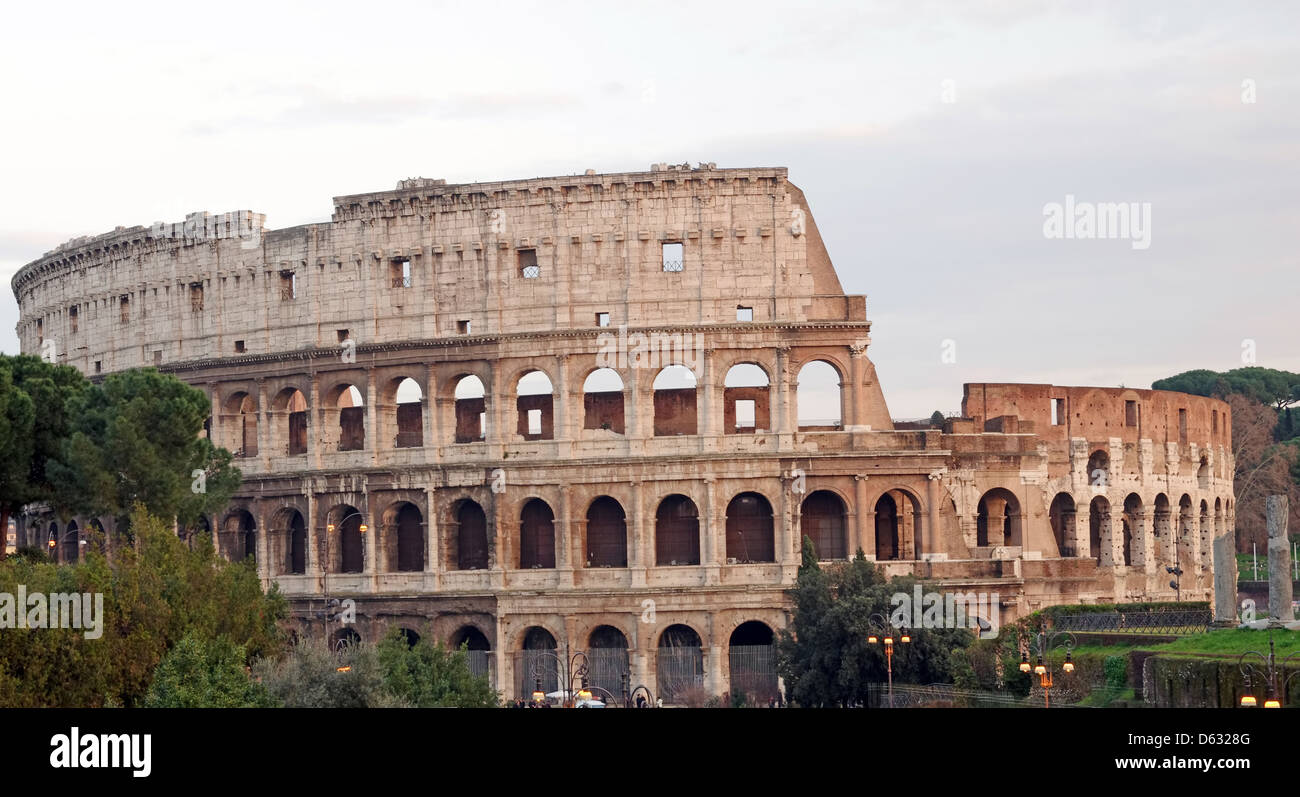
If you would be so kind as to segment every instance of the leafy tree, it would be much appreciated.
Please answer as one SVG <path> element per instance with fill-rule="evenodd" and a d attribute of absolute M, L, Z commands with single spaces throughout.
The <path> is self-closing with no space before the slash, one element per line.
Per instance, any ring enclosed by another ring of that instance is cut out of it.
<path fill-rule="evenodd" d="M 431 642 L 432 632 L 427 630 L 414 646 L 409 645 L 399 629 L 393 626 L 378 645 L 378 655 L 386 689 L 395 697 L 415 707 L 494 707 L 498 697 L 485 676 L 476 676 L 470 670 L 466 650 L 450 650 L 443 647 L 441 641 Z"/>
<path fill-rule="evenodd" d="M 333 652 L 322 640 L 301 640 L 281 659 L 260 659 L 253 664 L 254 677 L 261 681 L 276 701 L 288 708 L 325 708 L 410 707 L 409 703 L 395 697 L 385 688 L 383 672 L 376 646 L 369 644 L 346 645 L 340 652 Z"/>
<path fill-rule="evenodd" d="M 117 548 L 111 562 L 92 545 L 81 562 L 62 566 L 25 557 L 11 557 L 0 564 L 0 592 L 16 593 L 20 583 L 29 593 L 86 593 L 102 595 L 99 636 L 90 639 L 79 629 L 7 629 L 0 633 L 0 707 L 87 707 L 140 705 L 145 699 L 155 671 L 169 650 L 189 633 L 208 640 L 224 636 L 251 656 L 276 654 L 283 644 L 279 623 L 287 616 L 287 603 L 276 589 L 264 594 L 255 571 L 246 563 L 229 563 L 216 556 L 207 537 L 192 551 L 178 538 L 167 524 L 137 509 L 131 518 L 137 545 Z"/>
<path fill-rule="evenodd" d="M 224 635 L 214 640 L 207 640 L 200 634 L 190 632 L 168 652 L 155 671 L 144 706 L 154 708 L 242 708 L 271 707 L 275 705 L 264 685 L 250 678 L 245 668 L 245 650 L 243 646 L 235 645 Z"/>
<path fill-rule="evenodd" d="M 54 490 L 46 465 L 58 456 L 69 432 L 70 404 L 90 385 L 77 370 L 68 366 L 51 364 L 31 355 L 0 356 L 0 453 L 0 530 L 7 528 L 9 517 L 25 504 L 52 499 Z M 5 555 L 0 546 L 0 559 Z"/>
<path fill-rule="evenodd" d="M 1200 369 L 1184 372 L 1152 383 L 1152 389 L 1177 391 L 1201 396 L 1225 398 L 1232 393 L 1242 394 L 1262 403 L 1271 405 L 1279 411 L 1300 401 L 1300 374 L 1255 366 L 1250 366 L 1222 372 Z"/>
<path fill-rule="evenodd" d="M 850 706 L 866 702 L 869 684 L 884 682 L 887 677 L 884 647 L 867 643 L 872 613 L 890 618 L 898 592 L 910 597 L 917 581 L 911 578 L 885 579 L 860 549 L 852 561 L 823 570 L 817 562 L 810 538 L 804 537 L 803 559 L 792 595 L 794 606 L 791 628 L 782 631 L 778 645 L 778 666 L 791 701 L 804 706 Z M 973 636 L 967 629 L 927 629 L 914 632 L 911 643 L 895 645 L 894 680 L 915 683 L 948 682 L 952 677 L 951 652 L 969 644 Z"/>
<path fill-rule="evenodd" d="M 942 428 L 946 419 L 944 415 L 941 411 L 937 410 L 930 416 L 930 421 L 931 425 L 937 428 Z"/>
<path fill-rule="evenodd" d="M 61 503 L 76 512 L 95 515 L 106 514 L 121 518 L 138 501 L 153 515 L 189 525 L 201 514 L 214 513 L 224 506 L 241 482 L 241 473 L 231 464 L 232 454 L 199 435 L 211 410 L 205 394 L 172 377 L 150 369 L 137 369 L 110 374 L 101 385 L 92 386 L 73 402 L 74 425 L 59 462 L 51 464 L 51 478 L 65 486 L 60 492 Z"/>

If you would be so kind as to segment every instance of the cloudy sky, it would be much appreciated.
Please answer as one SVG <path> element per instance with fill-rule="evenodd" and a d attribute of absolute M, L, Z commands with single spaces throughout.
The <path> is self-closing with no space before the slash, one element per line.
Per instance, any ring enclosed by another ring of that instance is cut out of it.
<path fill-rule="evenodd" d="M 1151 381 L 1189 368 L 1242 366 L 1244 344 L 1262 365 L 1300 371 L 1296 326 L 1300 248 L 1300 6 L 1286 3 L 891 2 L 802 6 L 661 1 L 648 4 L 259 4 L 16 6 L 1 29 L 0 272 L 3 278 L 68 238 L 210 210 L 254 209 L 274 228 L 328 219 L 336 195 L 393 188 L 399 178 L 422 176 L 457 182 L 646 168 L 653 162 L 715 161 L 721 167 L 783 165 L 806 193 L 846 292 L 867 294 L 875 363 L 895 418 L 958 410 L 963 381 L 1015 381 L 1148 387 Z M 1044 209 L 1069 197 L 1077 204 L 1132 203 L 1149 225 L 1147 240 L 1045 236 Z M 16 352 L 16 302 L 0 290 L 0 352 Z"/>

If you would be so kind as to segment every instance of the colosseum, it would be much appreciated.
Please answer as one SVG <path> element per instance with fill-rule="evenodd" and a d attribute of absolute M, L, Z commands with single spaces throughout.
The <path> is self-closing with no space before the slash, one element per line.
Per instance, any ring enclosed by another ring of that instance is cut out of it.
<path fill-rule="evenodd" d="M 952 589 L 998 594 L 999 622 L 1057 603 L 1174 599 L 1166 566 L 1182 567 L 1181 599 L 1212 597 L 1212 543 L 1233 533 L 1230 409 L 1221 401 L 1162 391 L 1027 384 L 967 384 L 960 414 L 938 428 L 892 421 L 872 362 L 865 296 L 845 295 L 804 195 L 783 169 L 656 164 L 648 171 L 450 185 L 431 178 L 401 181 L 396 190 L 336 197 L 331 221 L 272 231 L 249 210 L 130 228 L 68 242 L 18 271 L 13 280 L 22 350 L 73 365 L 93 379 L 117 370 L 152 365 L 206 392 L 213 408 L 207 434 L 236 455 L 244 486 L 225 513 L 205 520 L 225 557 L 254 557 L 261 575 L 289 596 L 300 632 L 372 639 L 392 625 L 462 644 L 508 698 L 531 693 L 540 675 L 557 684 L 553 652 L 588 651 L 594 685 L 615 694 L 638 683 L 671 702 L 692 689 L 774 691 L 773 634 L 786 625 L 804 535 L 823 560 L 844 559 L 860 549 L 890 574 L 914 574 Z M 60 520 L 43 507 L 29 507 L 20 524 L 26 541 L 57 540 L 60 558 L 77 557 L 79 528 L 111 526 L 111 518 Z M 355 623 L 341 623 L 323 608 L 330 599 L 355 601 Z"/>

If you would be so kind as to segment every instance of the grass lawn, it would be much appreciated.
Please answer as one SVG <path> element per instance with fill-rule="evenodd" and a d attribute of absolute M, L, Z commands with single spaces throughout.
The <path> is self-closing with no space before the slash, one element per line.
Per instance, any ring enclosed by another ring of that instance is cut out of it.
<path fill-rule="evenodd" d="M 1232 629 L 1215 629 L 1207 633 L 1191 634 L 1172 642 L 1162 643 L 1139 643 L 1119 645 L 1100 645 L 1084 643 L 1074 649 L 1076 654 L 1112 655 L 1123 654 L 1135 649 L 1172 653 L 1191 653 L 1235 657 L 1251 649 L 1268 655 L 1268 630 Z M 1279 661 L 1292 653 L 1300 653 L 1300 631 L 1273 630 L 1273 638 L 1276 655 Z M 1293 664 L 1300 663 L 1299 657 Z"/>

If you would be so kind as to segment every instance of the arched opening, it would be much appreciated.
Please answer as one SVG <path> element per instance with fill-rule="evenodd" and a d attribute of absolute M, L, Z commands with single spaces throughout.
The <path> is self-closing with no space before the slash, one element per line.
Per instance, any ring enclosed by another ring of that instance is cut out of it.
<path fill-rule="evenodd" d="M 1049 521 L 1060 557 L 1072 557 L 1076 555 L 1074 548 L 1074 537 L 1077 517 L 1076 510 L 1076 504 L 1072 496 L 1064 492 L 1056 494 L 1049 508 Z"/>
<path fill-rule="evenodd" d="M 602 496 L 593 501 L 587 510 L 586 543 L 586 567 L 616 567 L 621 568 L 627 566 L 627 538 L 625 513 L 619 502 L 609 496 Z"/>
<path fill-rule="evenodd" d="M 338 573 L 360 573 L 364 571 L 364 538 L 361 529 L 363 522 L 362 515 L 353 507 L 346 505 L 339 505 L 330 510 L 327 516 L 327 544 L 330 548 L 329 556 L 332 571 Z M 332 535 L 329 528 L 333 529 Z"/>
<path fill-rule="evenodd" d="M 701 638 L 693 628 L 680 624 L 674 624 L 665 629 L 659 639 L 657 653 L 657 683 L 660 696 L 666 704 L 679 702 L 690 690 L 702 688 L 704 675 Z"/>
<path fill-rule="evenodd" d="M 556 642 L 552 634 L 544 628 L 533 626 L 525 632 L 520 653 L 516 657 L 516 672 L 515 676 L 517 696 L 530 700 L 534 690 L 539 689 L 547 695 L 561 689 Z"/>
<path fill-rule="evenodd" d="M 628 641 L 622 631 L 609 625 L 602 625 L 595 628 L 590 634 L 588 643 L 589 675 L 591 685 L 602 699 L 608 699 L 610 695 L 617 697 L 621 695 L 623 682 L 625 675 L 630 679 Z"/>
<path fill-rule="evenodd" d="M 838 430 L 843 428 L 842 380 L 839 371 L 827 361 L 815 360 L 804 365 L 798 373 L 796 399 L 799 430 L 818 431 Z"/>
<path fill-rule="evenodd" d="M 295 388 L 287 388 L 278 393 L 273 403 L 273 411 L 275 422 L 273 428 L 275 450 L 290 456 L 305 454 L 307 450 L 307 442 L 308 416 L 306 399 L 301 391 Z"/>
<path fill-rule="evenodd" d="M 584 382 L 584 429 L 601 429 L 621 434 L 625 434 L 625 405 L 623 380 L 615 370 L 608 368 L 600 368 L 589 374 Z"/>
<path fill-rule="evenodd" d="M 728 563 L 775 562 L 775 539 L 772 507 L 764 496 L 753 492 L 745 492 L 734 497 L 728 505 L 726 520 L 726 554 Z"/>
<path fill-rule="evenodd" d="M 394 417 L 395 423 L 394 448 L 422 447 L 423 443 L 423 416 L 424 394 L 418 382 L 414 378 L 406 377 L 397 381 L 393 395 L 395 404 Z"/>
<path fill-rule="evenodd" d="M 1108 453 L 1104 450 L 1098 449 L 1091 454 L 1088 463 L 1086 476 L 1090 486 L 1106 488 L 1110 484 L 1109 474 L 1110 462 Z"/>
<path fill-rule="evenodd" d="M 669 365 L 660 371 L 653 383 L 654 421 L 654 436 L 693 435 L 698 433 L 696 390 L 697 382 L 694 372 L 682 365 Z"/>
<path fill-rule="evenodd" d="M 491 683 L 495 684 L 495 661 L 488 638 L 476 627 L 472 625 L 465 625 L 456 631 L 450 641 L 452 650 L 458 650 L 464 647 L 468 660 L 470 672 L 476 676 L 487 676 Z"/>
<path fill-rule="evenodd" d="M 486 433 L 486 410 L 485 391 L 482 381 L 476 375 L 467 375 L 458 381 L 454 391 L 455 443 L 467 443 L 484 441 Z"/>
<path fill-rule="evenodd" d="M 1199 489 L 1204 490 L 1208 490 L 1210 486 L 1210 476 L 1211 472 L 1208 455 L 1201 454 L 1197 474 L 1197 480 Z"/>
<path fill-rule="evenodd" d="M 724 382 L 724 433 L 731 434 L 764 432 L 771 429 L 770 416 L 770 382 L 765 370 L 754 363 L 739 363 L 728 369 Z"/>
<path fill-rule="evenodd" d="M 732 632 L 729 643 L 729 665 L 731 693 L 734 699 L 738 693 L 743 693 L 750 705 L 764 705 L 778 697 L 778 684 L 773 630 L 763 622 L 749 621 L 740 625 Z"/>
<path fill-rule="evenodd" d="M 876 561 L 903 560 L 910 558 L 920 559 L 922 534 L 922 515 L 920 501 L 907 490 L 895 489 L 886 492 L 875 503 Z"/>
<path fill-rule="evenodd" d="M 523 375 L 517 384 L 516 399 L 518 419 L 516 432 L 527 440 L 553 439 L 553 386 L 548 376 L 540 370 L 532 370 Z"/>
<path fill-rule="evenodd" d="M 520 532 L 520 569 L 555 568 L 555 550 L 554 517 L 553 511 L 545 501 L 534 497 L 525 504 L 521 513 Z"/>
<path fill-rule="evenodd" d="M 1174 552 L 1175 556 L 1173 565 L 1185 571 L 1195 564 L 1194 549 L 1195 536 L 1193 503 L 1190 495 L 1184 494 L 1179 501 L 1179 525 Z"/>
<path fill-rule="evenodd" d="M 812 541 L 817 558 L 822 561 L 847 559 L 848 555 L 847 524 L 847 511 L 844 503 L 836 493 L 821 489 L 812 493 L 803 500 L 800 514 L 802 534 Z"/>
<path fill-rule="evenodd" d="M 413 648 L 417 645 L 420 639 L 420 635 L 414 630 L 404 627 L 399 627 L 399 633 L 407 645 L 408 649 Z"/>
<path fill-rule="evenodd" d="M 656 513 L 655 535 L 656 539 L 656 564 L 660 566 L 695 565 L 700 564 L 700 548 L 698 511 L 692 499 L 682 495 L 670 495 L 661 501 Z"/>
<path fill-rule="evenodd" d="M 61 561 L 65 563 L 78 563 L 80 556 L 80 537 L 77 522 L 74 520 L 69 521 L 63 534 L 62 555 Z"/>
<path fill-rule="evenodd" d="M 257 402 L 249 393 L 237 392 L 226 399 L 222 410 L 221 427 L 229 431 L 225 436 L 226 444 L 236 458 L 253 457 L 258 456 L 258 415 Z"/>
<path fill-rule="evenodd" d="M 1015 547 L 1023 545 L 1022 520 L 1019 502 L 1012 492 L 1003 488 L 994 488 L 983 495 L 979 501 L 977 520 L 977 545 L 982 546 L 1003 546 Z"/>
<path fill-rule="evenodd" d="M 362 392 L 357 386 L 348 384 L 336 387 L 331 391 L 327 405 L 336 417 L 334 432 L 337 436 L 336 450 L 341 451 L 363 450 L 365 446 L 366 431 L 365 427 L 366 411 Z"/>
<path fill-rule="evenodd" d="M 104 554 L 106 545 L 106 533 L 102 523 L 98 518 L 91 518 L 87 524 L 87 533 L 88 545 L 92 546 L 98 553 Z M 186 535 L 187 539 L 191 535 Z"/>
<path fill-rule="evenodd" d="M 1125 498 L 1122 521 L 1123 547 L 1123 564 L 1129 567 L 1133 562 L 1133 537 L 1137 530 L 1141 528 L 1144 511 L 1142 502 L 1138 494 L 1132 493 Z"/>
<path fill-rule="evenodd" d="M 361 645 L 361 636 L 354 628 L 346 627 L 334 631 L 330 638 L 331 649 L 337 652 L 343 651 L 349 648 L 355 647 Z"/>
<path fill-rule="evenodd" d="M 295 508 L 286 508 L 280 510 L 273 519 L 271 544 L 276 548 L 270 554 L 273 560 L 279 562 L 278 574 L 302 575 L 306 573 L 307 561 L 307 541 L 306 524 L 302 514 Z"/>
<path fill-rule="evenodd" d="M 424 524 L 422 512 L 411 502 L 401 502 L 391 506 L 385 511 L 381 528 L 380 545 L 386 555 L 387 566 L 391 570 L 399 572 L 418 572 L 424 570 L 425 543 Z"/>
<path fill-rule="evenodd" d="M 224 554 L 232 561 L 240 561 L 244 559 L 256 557 L 256 524 L 252 514 L 245 510 L 240 510 L 229 515 L 225 518 L 221 538 L 221 547 Z"/>
<path fill-rule="evenodd" d="M 489 553 L 486 515 L 479 503 L 466 498 L 453 507 L 455 522 L 455 531 L 449 538 L 454 547 L 450 552 L 450 559 L 456 570 L 474 570 L 487 569 L 489 565 Z"/>
<path fill-rule="evenodd" d="M 1089 505 L 1089 534 L 1090 556 L 1096 560 L 1102 566 L 1110 566 L 1114 564 L 1112 560 L 1113 556 L 1111 545 L 1111 508 L 1108 500 L 1102 496 L 1095 496 Z"/>
<path fill-rule="evenodd" d="M 1172 564 L 1174 556 L 1175 535 L 1172 524 L 1172 513 L 1169 499 L 1165 494 L 1161 493 L 1155 497 L 1153 512 L 1153 535 L 1155 562 L 1157 566 Z M 1148 556 L 1152 553 L 1146 552 Z"/>

